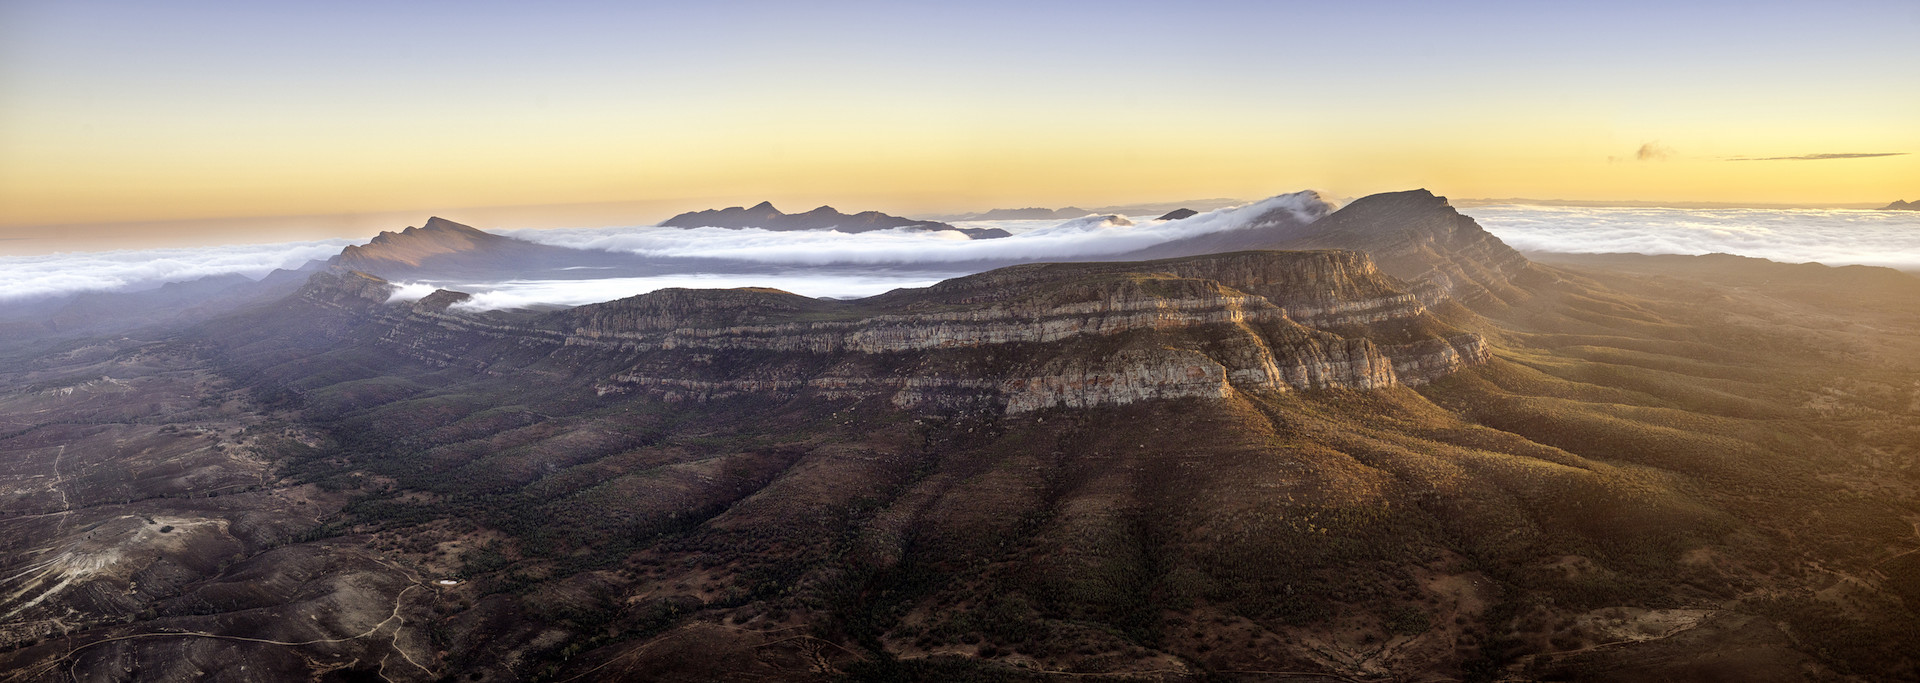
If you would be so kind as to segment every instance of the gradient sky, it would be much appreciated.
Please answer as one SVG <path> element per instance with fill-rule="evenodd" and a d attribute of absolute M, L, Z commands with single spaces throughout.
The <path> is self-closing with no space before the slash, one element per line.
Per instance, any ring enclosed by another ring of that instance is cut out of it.
<path fill-rule="evenodd" d="M 1311 187 L 1344 197 L 1424 185 L 1448 196 L 1833 204 L 1920 197 L 1920 2 L 1131 3 L 1127 2 L 810 3 L 114 2 L 0 0 L 0 224 L 12 238 L 42 239 L 59 224 L 631 201 L 657 214 L 768 197 L 797 210 L 823 203 L 898 213 L 1214 197 L 1259 197 Z M 1792 159 L 1831 154 L 1896 154 L 1876 157 Z"/>

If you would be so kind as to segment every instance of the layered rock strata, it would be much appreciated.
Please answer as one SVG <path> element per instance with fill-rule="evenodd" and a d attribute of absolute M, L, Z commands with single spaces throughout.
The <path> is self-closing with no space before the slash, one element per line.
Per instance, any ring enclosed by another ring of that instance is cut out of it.
<path fill-rule="evenodd" d="M 365 325 L 355 334 L 423 361 L 496 373 L 595 368 L 590 384 L 599 393 L 645 391 L 670 399 L 704 400 L 756 394 L 787 397 L 810 392 L 830 399 L 882 397 L 903 408 L 993 408 L 1011 413 L 1179 398 L 1223 398 L 1236 391 L 1277 392 L 1304 389 L 1369 389 L 1428 382 L 1487 356 L 1484 340 L 1434 320 L 1422 303 L 1357 252 L 1246 252 L 1133 263 L 1040 264 L 1007 268 L 852 302 L 818 300 L 769 289 L 699 290 L 673 289 L 536 316 L 462 312 L 458 293 L 442 292 L 413 303 L 387 303 L 393 287 L 357 272 L 319 274 L 298 297 L 309 304 L 352 314 Z"/>

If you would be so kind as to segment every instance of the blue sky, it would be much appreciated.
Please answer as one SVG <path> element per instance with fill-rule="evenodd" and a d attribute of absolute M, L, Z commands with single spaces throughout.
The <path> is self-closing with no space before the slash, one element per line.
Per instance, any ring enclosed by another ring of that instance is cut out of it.
<path fill-rule="evenodd" d="M 855 202 L 898 211 L 1270 194 L 1311 187 L 1348 195 L 1426 184 L 1453 195 L 1859 203 L 1920 193 L 1915 156 L 1726 165 L 1726 158 L 1920 151 L 1920 2 L 1739 3 L 1240 3 L 1030 2 L 942 3 L 464 3 L 48 2 L 9 0 L 0 4 L 0 225 L 406 210 L 431 207 L 770 197 L 794 204 Z"/>

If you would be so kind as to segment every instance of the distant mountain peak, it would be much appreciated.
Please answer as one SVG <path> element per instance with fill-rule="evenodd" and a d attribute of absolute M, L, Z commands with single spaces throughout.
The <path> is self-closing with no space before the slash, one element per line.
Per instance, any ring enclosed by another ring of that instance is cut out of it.
<path fill-rule="evenodd" d="M 682 213 L 662 222 L 660 226 L 686 228 L 712 227 L 737 229 L 753 228 L 776 231 L 830 230 L 845 233 L 857 233 L 898 228 L 923 231 L 956 231 L 975 239 L 1006 237 L 1010 234 L 998 229 L 962 229 L 945 223 L 894 216 L 871 210 L 849 215 L 826 205 L 801 213 L 786 214 L 773 207 L 770 202 L 765 201 L 746 209 L 736 207 Z"/>
<path fill-rule="evenodd" d="M 1526 292 L 1514 286 L 1513 280 L 1530 267 L 1528 259 L 1485 230 L 1471 217 L 1459 213 L 1446 199 L 1424 188 L 1365 196 L 1300 229 L 1277 236 L 1269 248 L 1341 248 L 1369 252 L 1384 271 L 1413 283 L 1423 283 L 1430 287 L 1422 296 L 1455 298 L 1471 306 L 1488 305 L 1498 308 L 1528 297 Z"/>
<path fill-rule="evenodd" d="M 421 227 L 409 227 L 400 232 L 382 231 L 365 245 L 348 246 L 330 262 L 334 265 L 356 269 L 378 268 L 381 264 L 390 265 L 420 266 L 424 259 L 439 255 L 478 251 L 514 240 L 437 217 L 432 217 Z"/>
<path fill-rule="evenodd" d="M 420 231 L 444 231 L 490 238 L 499 238 L 497 236 L 475 228 L 436 216 L 432 216 L 421 226 Z"/>
<path fill-rule="evenodd" d="M 929 216 L 933 219 L 951 221 L 1072 219 L 1092 214 L 1115 214 L 1127 216 L 1155 215 L 1182 209 L 1204 212 L 1246 204 L 1246 200 L 1216 198 L 1212 199 L 1194 199 L 1178 201 L 1090 207 L 1068 206 L 1056 209 L 1039 207 L 1009 208 L 997 208 L 986 211 L 942 216 Z"/>
<path fill-rule="evenodd" d="M 1903 200 L 1897 200 L 1880 210 L 1903 210 L 1920 211 L 1920 200 L 1910 202 Z"/>

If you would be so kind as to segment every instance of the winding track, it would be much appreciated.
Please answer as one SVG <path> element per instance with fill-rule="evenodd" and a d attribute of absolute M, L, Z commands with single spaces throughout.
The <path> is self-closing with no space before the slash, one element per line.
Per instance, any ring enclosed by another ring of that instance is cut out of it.
<path fill-rule="evenodd" d="M 192 631 L 130 634 L 91 641 L 69 650 L 64 654 L 34 669 L 19 671 L 3 680 L 8 681 L 26 680 L 49 671 L 71 660 L 76 664 L 78 654 L 96 645 L 120 641 L 155 638 L 205 638 L 293 647 L 354 641 L 374 635 L 396 620 L 404 627 L 405 619 L 400 614 L 406 594 L 422 585 L 408 572 L 403 572 L 414 584 L 406 587 L 395 596 L 393 608 L 389 616 L 365 631 L 351 636 L 294 642 Z M 398 631 L 396 627 L 392 645 L 407 661 L 431 676 L 435 675 L 434 671 L 417 662 L 403 649 L 397 647 Z M 77 679 L 77 675 L 70 671 L 69 676 Z M 386 566 L 393 567 L 385 562 L 380 563 Z"/>
<path fill-rule="evenodd" d="M 61 472 L 61 462 L 68 445 L 62 444 L 57 447 L 56 456 L 52 465 L 54 480 L 50 487 L 60 495 L 62 512 L 71 511 L 72 507 L 69 497 L 63 486 L 64 482 L 64 476 Z"/>

